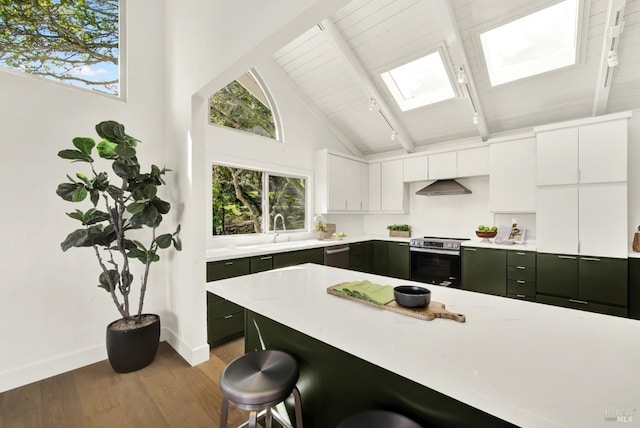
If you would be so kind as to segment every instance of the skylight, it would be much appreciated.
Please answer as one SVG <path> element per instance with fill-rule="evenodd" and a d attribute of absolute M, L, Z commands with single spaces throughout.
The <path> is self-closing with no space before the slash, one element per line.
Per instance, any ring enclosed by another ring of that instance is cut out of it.
<path fill-rule="evenodd" d="M 482 46 L 491 84 L 494 86 L 575 64 L 577 56 L 578 0 L 566 0 L 552 6 L 480 34 L 480 39 Z"/>
<path fill-rule="evenodd" d="M 402 111 L 406 111 L 455 97 L 455 95 L 440 52 L 437 51 L 428 55 L 381 74 L 383 80 L 392 94 Z"/>

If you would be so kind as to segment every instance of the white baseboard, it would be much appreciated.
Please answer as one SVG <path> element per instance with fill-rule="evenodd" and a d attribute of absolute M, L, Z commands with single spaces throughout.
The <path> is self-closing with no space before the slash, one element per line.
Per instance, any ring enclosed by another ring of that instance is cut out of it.
<path fill-rule="evenodd" d="M 13 369 L 8 371 L 0 372 L 0 393 L 38 381 L 107 359 L 106 347 L 103 345 L 82 350 Z M 192 367 L 209 359 L 209 348 L 208 344 L 192 349 L 188 347 L 170 330 L 166 328 L 161 328 L 161 341 L 167 341 Z"/>

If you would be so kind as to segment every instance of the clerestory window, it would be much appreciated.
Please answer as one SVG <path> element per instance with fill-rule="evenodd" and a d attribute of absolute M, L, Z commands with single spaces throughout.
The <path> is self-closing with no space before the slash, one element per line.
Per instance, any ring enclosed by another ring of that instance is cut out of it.
<path fill-rule="evenodd" d="M 124 5 L 124 0 L 35 0 L 31 1 L 0 1 L 0 67 L 9 70 L 22 72 L 82 88 L 117 96 L 121 94 L 122 84 L 120 69 L 121 9 Z"/>
<path fill-rule="evenodd" d="M 278 214 L 282 214 L 286 231 L 300 231 L 305 230 L 306 218 L 306 178 L 291 176 L 264 171 L 240 168 L 214 164 L 212 168 L 212 235 L 219 235 L 256 234 L 272 231 L 274 217 Z M 282 225 L 278 221 L 278 229 Z"/>

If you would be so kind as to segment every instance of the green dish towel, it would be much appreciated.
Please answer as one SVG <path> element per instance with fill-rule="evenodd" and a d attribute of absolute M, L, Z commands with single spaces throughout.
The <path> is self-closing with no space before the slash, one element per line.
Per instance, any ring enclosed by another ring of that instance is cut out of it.
<path fill-rule="evenodd" d="M 379 306 L 384 305 L 394 300 L 393 286 L 387 285 L 383 285 L 375 284 L 367 280 L 362 280 L 342 284 L 333 288 L 333 290 L 344 294 L 353 297 L 369 301 Z"/>

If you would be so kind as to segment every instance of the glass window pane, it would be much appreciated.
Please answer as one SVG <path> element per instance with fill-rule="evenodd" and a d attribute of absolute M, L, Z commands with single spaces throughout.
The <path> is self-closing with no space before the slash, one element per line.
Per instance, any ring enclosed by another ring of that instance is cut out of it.
<path fill-rule="evenodd" d="M 276 214 L 282 214 L 284 218 L 284 223 L 287 230 L 300 230 L 305 228 L 305 179 L 303 178 L 269 175 L 269 230 L 273 230 L 273 220 Z M 280 230 L 281 226 L 280 219 L 276 227 Z"/>
<path fill-rule="evenodd" d="M 557 4 L 501 26 L 480 34 L 480 38 L 492 87 L 497 85 L 575 64 L 577 55 L 578 0 L 566 0 Z"/>
<path fill-rule="evenodd" d="M 247 73 L 242 76 L 211 96 L 209 100 L 209 123 L 235 129 L 274 139 L 276 138 L 276 129 L 272 112 L 266 96 L 251 74 Z"/>
<path fill-rule="evenodd" d="M 120 90 L 119 61 L 119 0 L 75 0 L 46 2 L 30 1 L 6 1 L 0 3 L 0 66 L 84 88 L 91 89 L 109 94 L 118 95 Z"/>
<path fill-rule="evenodd" d="M 213 235 L 224 235 L 258 233 L 262 233 L 262 194 L 263 172 L 217 165 L 213 165 L 212 174 L 212 202 L 213 214 L 212 219 Z"/>

